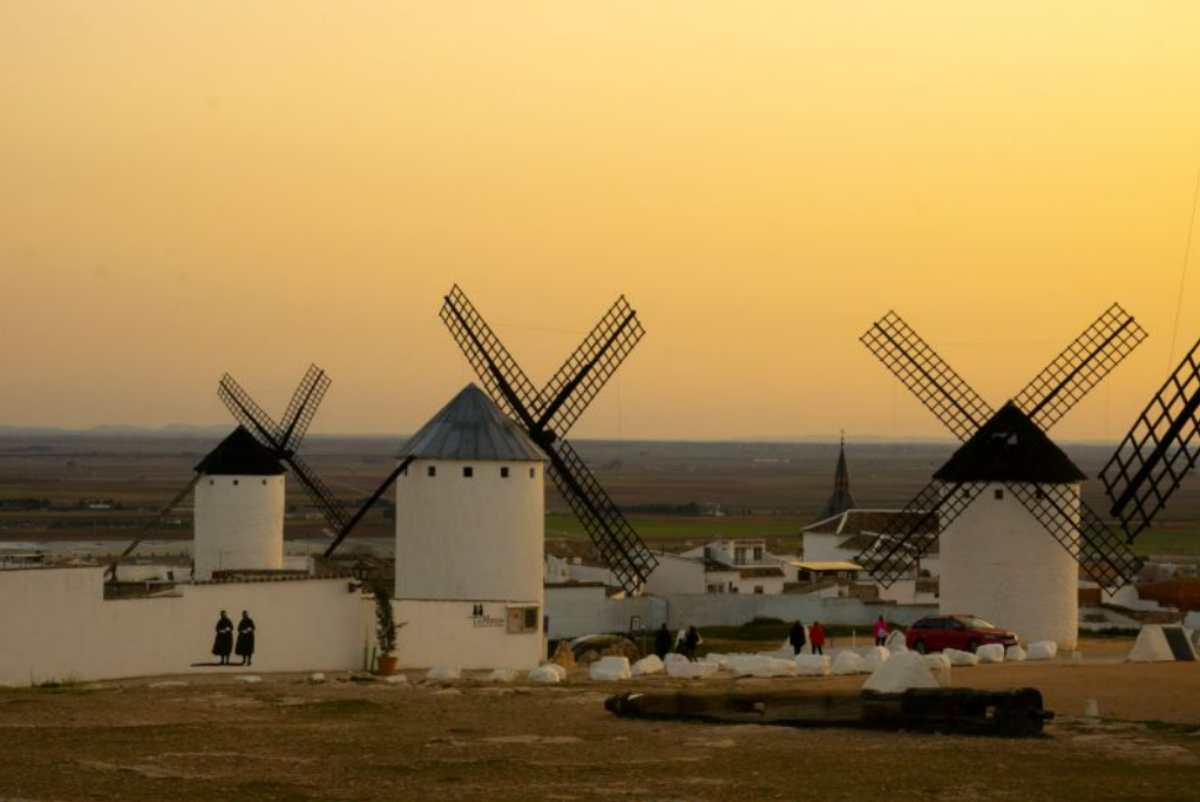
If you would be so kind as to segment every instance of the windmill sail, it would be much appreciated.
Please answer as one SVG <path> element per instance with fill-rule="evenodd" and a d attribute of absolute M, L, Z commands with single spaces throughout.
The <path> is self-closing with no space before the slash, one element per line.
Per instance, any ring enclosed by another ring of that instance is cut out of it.
<path fill-rule="evenodd" d="M 1121 524 L 1127 539 L 1131 540 L 1148 527 L 1200 458 L 1200 341 L 1197 342 L 1142 412 L 1102 470 L 1100 476 L 1112 504 L 1111 513 Z"/>

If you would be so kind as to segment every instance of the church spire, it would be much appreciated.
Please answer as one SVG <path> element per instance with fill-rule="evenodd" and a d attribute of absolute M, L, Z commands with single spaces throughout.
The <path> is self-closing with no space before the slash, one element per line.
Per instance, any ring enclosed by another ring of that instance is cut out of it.
<path fill-rule="evenodd" d="M 849 476 L 845 453 L 844 430 L 841 436 L 839 455 L 835 472 L 833 492 L 822 513 L 821 518 L 828 518 L 842 513 L 856 506 L 850 490 Z"/>

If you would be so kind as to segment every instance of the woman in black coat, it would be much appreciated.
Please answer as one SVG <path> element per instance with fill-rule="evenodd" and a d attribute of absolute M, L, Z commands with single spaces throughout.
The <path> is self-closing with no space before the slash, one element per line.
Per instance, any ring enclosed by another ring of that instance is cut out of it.
<path fill-rule="evenodd" d="M 799 655 L 806 643 L 805 628 L 801 622 L 797 620 L 793 625 L 790 631 L 788 639 L 794 651 L 794 654 Z"/>
<path fill-rule="evenodd" d="M 221 665 L 228 665 L 230 655 L 233 649 L 233 623 L 228 617 L 225 610 L 221 610 L 219 618 L 215 628 L 216 633 L 211 653 L 218 657 Z"/>
<path fill-rule="evenodd" d="M 237 628 L 238 634 L 235 650 L 236 654 L 242 657 L 242 665 L 251 665 L 255 646 L 255 623 L 248 615 L 247 611 L 243 611 Z"/>

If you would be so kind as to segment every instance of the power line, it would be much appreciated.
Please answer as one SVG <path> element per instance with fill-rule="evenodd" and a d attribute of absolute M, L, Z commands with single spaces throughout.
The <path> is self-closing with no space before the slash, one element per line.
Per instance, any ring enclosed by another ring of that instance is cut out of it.
<path fill-rule="evenodd" d="M 1190 256 L 1195 225 L 1197 203 L 1200 199 L 1200 169 L 1197 172 L 1192 204 L 1180 278 L 1168 365 L 1168 371 L 1174 366 L 1174 356 L 1177 342 L 1178 330 L 1188 267 L 1190 262 Z"/>

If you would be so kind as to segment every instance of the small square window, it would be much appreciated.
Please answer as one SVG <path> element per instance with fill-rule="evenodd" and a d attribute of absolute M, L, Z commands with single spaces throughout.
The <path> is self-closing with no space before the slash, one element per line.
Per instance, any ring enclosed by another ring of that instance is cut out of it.
<path fill-rule="evenodd" d="M 238 479 L 234 479 L 233 481 L 232 479 L 232 484 L 235 486 L 239 485 L 239 481 Z"/>
<path fill-rule="evenodd" d="M 265 479 L 260 483 L 264 486 L 268 485 L 267 484 L 267 482 Z"/>
<path fill-rule="evenodd" d="M 469 478 L 473 477 L 473 467 L 467 466 L 463 467 L 462 474 L 464 478 Z"/>
<path fill-rule="evenodd" d="M 509 467 L 500 467 L 500 474 L 501 478 L 509 478 Z"/>
<path fill-rule="evenodd" d="M 997 500 L 1003 500 L 1004 496 L 1004 492 L 1002 488 L 997 488 L 994 492 L 994 498 Z"/>
<path fill-rule="evenodd" d="M 529 476 L 531 479 L 536 477 L 536 469 L 531 467 L 529 470 Z"/>
<path fill-rule="evenodd" d="M 436 477 L 436 466 L 427 466 L 427 476 L 432 477 Z"/>

